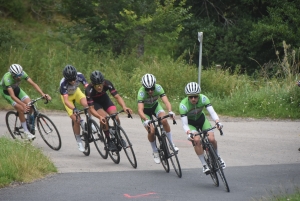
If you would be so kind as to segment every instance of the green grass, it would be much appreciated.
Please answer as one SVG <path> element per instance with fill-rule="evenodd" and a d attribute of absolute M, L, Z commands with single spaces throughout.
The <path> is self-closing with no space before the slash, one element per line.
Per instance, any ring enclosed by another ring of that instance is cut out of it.
<path fill-rule="evenodd" d="M 49 158 L 44 155 L 41 150 L 35 147 L 28 142 L 23 142 L 10 139 L 6 137 L 1 137 L 0 140 L 0 188 L 7 186 L 14 182 L 20 183 L 27 182 L 31 182 L 37 179 L 42 178 L 51 173 L 56 173 L 57 169 L 54 165 Z"/>

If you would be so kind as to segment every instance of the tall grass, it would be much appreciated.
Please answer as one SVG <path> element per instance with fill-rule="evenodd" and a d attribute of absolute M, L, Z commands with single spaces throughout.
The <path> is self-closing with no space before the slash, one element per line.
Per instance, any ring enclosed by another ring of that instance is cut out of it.
<path fill-rule="evenodd" d="M 193 81 L 197 82 L 198 70 L 196 66 L 191 66 L 180 60 L 176 61 L 169 57 L 162 58 L 158 56 L 148 55 L 138 58 L 134 55 L 122 55 L 116 58 L 109 53 L 102 55 L 97 54 L 91 51 L 84 52 L 79 50 L 77 47 L 80 43 L 61 33 L 51 31 L 48 27 L 42 31 L 39 26 L 34 28 L 30 33 L 26 33 L 30 38 L 26 41 L 22 47 L 12 45 L 8 50 L 3 52 L 0 56 L 0 75 L 4 74 L 12 63 L 19 63 L 34 81 L 40 85 L 43 91 L 51 95 L 53 99 L 51 103 L 47 105 L 41 104 L 39 106 L 47 109 L 56 110 L 63 110 L 58 90 L 59 82 L 62 77 L 62 70 L 66 64 L 74 65 L 78 70 L 84 74 L 88 81 L 90 73 L 94 70 L 99 70 L 104 73 L 105 78 L 111 80 L 120 94 L 124 99 L 127 105 L 137 112 L 137 106 L 136 99 L 138 90 L 141 86 L 141 77 L 146 73 L 151 73 L 155 75 L 158 83 L 162 85 L 172 105 L 174 111 L 178 113 L 178 106 L 181 99 L 185 96 L 184 92 L 184 88 L 187 83 Z M 277 118 L 290 118 L 294 119 L 300 117 L 299 106 L 299 95 L 300 89 L 295 84 L 298 74 L 298 63 L 299 59 L 295 51 L 291 51 L 290 47 L 284 43 L 285 51 L 281 61 L 279 53 L 278 56 L 278 62 L 261 66 L 261 70 L 253 77 L 248 76 L 239 72 L 239 66 L 234 73 L 227 69 L 216 69 L 214 65 L 206 68 L 202 70 L 201 79 L 201 85 L 202 93 L 208 96 L 217 112 L 221 115 L 239 116 L 260 118 L 264 117 Z M 21 87 L 33 98 L 40 95 L 28 84 L 22 83 Z M 1 98 L 1 109 L 11 107 Z M 21 37 L 25 37 L 21 34 L 23 30 L 16 30 L 15 34 Z M 63 43 L 64 39 L 68 43 Z"/>
<path fill-rule="evenodd" d="M 57 172 L 57 170 L 53 163 L 49 159 L 49 158 L 44 155 L 41 150 L 36 148 L 28 142 L 14 141 L 5 137 L 1 137 L 0 140 L 0 187 L 6 186 L 13 182 L 30 182 L 36 179 L 41 178 L 50 173 Z"/>

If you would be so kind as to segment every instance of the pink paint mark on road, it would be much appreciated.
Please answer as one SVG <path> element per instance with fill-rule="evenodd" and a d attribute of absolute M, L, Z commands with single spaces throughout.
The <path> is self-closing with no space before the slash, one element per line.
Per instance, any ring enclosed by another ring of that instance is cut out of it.
<path fill-rule="evenodd" d="M 153 195 L 157 195 L 156 194 L 155 192 L 151 192 L 144 194 L 134 195 L 124 194 L 124 197 L 129 198 L 136 198 L 145 197 Z M 154 198 L 153 196 L 152 198 Z M 158 198 L 157 196 L 156 198 Z"/>

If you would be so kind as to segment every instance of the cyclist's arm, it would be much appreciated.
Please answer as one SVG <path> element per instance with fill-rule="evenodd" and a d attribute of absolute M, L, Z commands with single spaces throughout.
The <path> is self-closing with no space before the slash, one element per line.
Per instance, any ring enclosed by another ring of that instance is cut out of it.
<path fill-rule="evenodd" d="M 188 124 L 188 119 L 186 115 L 181 115 L 182 125 L 183 123 L 183 128 L 186 134 L 189 134 L 190 132 L 190 130 Z"/>
<path fill-rule="evenodd" d="M 44 93 L 43 92 L 39 86 L 30 78 L 28 78 L 27 81 L 34 87 L 36 91 L 40 93 L 44 98 L 46 94 Z M 51 98 L 48 94 L 47 97 L 48 95 L 48 100 L 51 100 Z"/>
<path fill-rule="evenodd" d="M 138 102 L 138 113 L 141 119 L 145 121 L 146 119 L 147 121 L 147 118 L 143 111 L 144 109 L 144 103 L 142 102 Z"/>
<path fill-rule="evenodd" d="M 172 111 L 172 107 L 166 95 L 164 96 L 161 97 L 161 98 L 166 107 L 166 108 L 168 111 L 168 112 Z"/>
<path fill-rule="evenodd" d="M 220 122 L 219 121 L 219 118 L 217 114 L 211 104 L 209 104 L 205 106 L 207 110 L 210 114 L 210 115 L 215 122 L 216 123 Z"/>
<path fill-rule="evenodd" d="M 122 110 L 126 111 L 127 108 L 125 103 L 122 97 L 118 94 L 114 95 L 114 97 L 117 101 L 119 105 L 124 109 Z"/>

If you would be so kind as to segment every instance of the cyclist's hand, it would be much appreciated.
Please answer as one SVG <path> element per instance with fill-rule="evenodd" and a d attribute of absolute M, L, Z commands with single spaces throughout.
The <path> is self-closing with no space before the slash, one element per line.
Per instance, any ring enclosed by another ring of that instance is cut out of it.
<path fill-rule="evenodd" d="M 79 110 L 75 107 L 73 110 L 73 114 L 75 114 L 79 113 Z"/>
<path fill-rule="evenodd" d="M 132 114 L 132 109 L 131 109 L 127 107 L 123 108 L 123 110 L 128 114 Z"/>
<path fill-rule="evenodd" d="M 27 111 L 28 113 L 30 109 L 30 105 L 24 104 L 23 107 L 25 114 Z"/>
<path fill-rule="evenodd" d="M 169 111 L 169 114 L 172 119 L 175 119 L 175 113 L 171 111 Z"/>
<path fill-rule="evenodd" d="M 43 94 L 45 95 L 43 96 L 46 100 L 51 101 L 51 96 L 47 94 Z"/>
<path fill-rule="evenodd" d="M 223 128 L 223 125 L 219 122 L 216 123 L 218 130 L 219 128 L 219 130 Z"/>
<path fill-rule="evenodd" d="M 194 134 L 193 133 L 189 133 L 188 136 L 188 138 L 186 138 L 190 141 L 191 141 L 195 140 L 192 138 L 194 138 Z"/>
<path fill-rule="evenodd" d="M 149 126 L 150 120 L 145 120 L 143 123 L 144 127 L 149 127 L 150 125 Z"/>
<path fill-rule="evenodd" d="M 105 118 L 101 116 L 100 115 L 99 121 L 100 119 L 100 124 L 106 124 L 106 118 Z"/>

